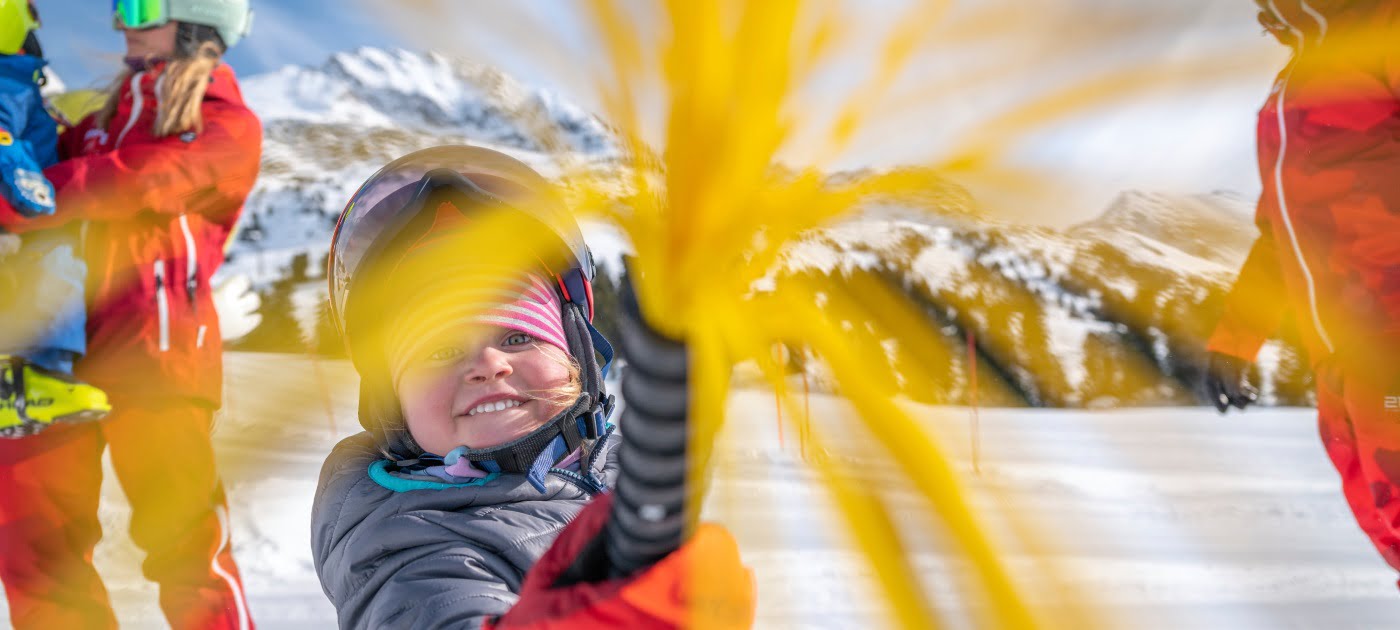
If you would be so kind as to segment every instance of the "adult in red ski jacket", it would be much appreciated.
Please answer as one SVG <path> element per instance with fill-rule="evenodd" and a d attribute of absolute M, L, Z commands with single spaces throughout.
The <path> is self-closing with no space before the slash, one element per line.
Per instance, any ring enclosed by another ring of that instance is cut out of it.
<path fill-rule="evenodd" d="M 1400 47 L 1400 2 L 1372 0 L 1273 0 L 1260 2 L 1260 22 L 1295 52 L 1282 71 L 1258 118 L 1259 169 L 1264 184 L 1255 219 L 1262 234 L 1248 257 L 1207 347 L 1212 354 L 1208 383 L 1222 410 L 1229 404 L 1242 408 L 1254 398 L 1243 386 L 1243 370 L 1289 311 L 1294 315 L 1316 376 L 1320 430 L 1328 453 L 1342 477 L 1344 492 L 1359 524 L 1391 566 L 1400 571 Z"/>
<path fill-rule="evenodd" d="M 103 449 L 110 445 L 112 464 L 132 507 L 131 538 L 147 553 L 142 573 L 160 584 L 160 605 L 173 628 L 251 628 L 242 582 L 230 551 L 229 522 L 223 487 L 216 472 L 210 436 L 221 395 L 221 337 L 209 283 L 257 174 L 261 148 L 261 124 L 243 102 L 233 71 L 221 61 L 223 51 L 247 30 L 247 0 L 172 0 L 162 5 L 167 15 L 122 11 L 132 3 L 118 2 L 117 19 L 125 23 L 129 67 L 115 84 L 105 108 L 65 132 L 60 139 L 61 162 L 44 172 L 56 187 L 58 212 L 41 220 L 25 220 L 8 207 L 0 207 L 0 225 L 19 234 L 68 221 L 85 221 L 85 253 L 89 268 L 88 356 L 77 367 L 78 376 L 109 392 L 114 411 L 101 423 L 61 426 L 21 440 L 0 441 L 0 571 L 15 628 L 115 627 L 116 619 L 90 557 L 102 533 L 97 514 Z M 157 23 L 133 23 L 128 14 Z"/>

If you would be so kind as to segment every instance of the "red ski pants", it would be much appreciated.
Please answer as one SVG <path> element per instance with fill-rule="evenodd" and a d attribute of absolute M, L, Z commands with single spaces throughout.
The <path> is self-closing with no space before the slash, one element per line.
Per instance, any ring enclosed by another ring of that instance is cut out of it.
<path fill-rule="evenodd" d="M 1320 365 L 1316 374 L 1320 432 L 1325 449 L 1341 476 L 1344 495 L 1359 525 L 1391 567 L 1400 572 L 1400 353 L 1379 353 L 1378 360 L 1351 363 L 1329 360 Z"/>
<path fill-rule="evenodd" d="M 216 473 L 211 442 L 212 410 L 182 401 L 125 401 L 113 398 L 113 412 L 101 423 L 55 427 L 21 440 L 0 440 L 0 570 L 14 628 L 114 628 L 117 623 L 105 589 L 92 563 L 94 547 L 103 534 L 97 515 L 102 472 L 101 458 L 104 447 L 110 447 L 113 467 L 132 508 L 131 537 L 146 553 L 142 574 L 159 584 L 160 605 L 172 628 L 252 628 L 241 580 L 230 551 L 227 509 L 222 485 Z"/>

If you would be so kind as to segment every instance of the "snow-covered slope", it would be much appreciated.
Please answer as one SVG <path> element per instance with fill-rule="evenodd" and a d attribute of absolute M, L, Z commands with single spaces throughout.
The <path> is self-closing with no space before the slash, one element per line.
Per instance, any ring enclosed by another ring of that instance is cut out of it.
<path fill-rule="evenodd" d="M 1212 410 L 1158 409 L 1099 411 L 984 409 L 980 416 L 980 474 L 973 474 L 968 409 L 909 405 L 920 427 L 939 437 L 953 466 L 963 474 L 965 493 L 1028 599 L 1039 606 L 1063 599 L 1059 584 L 1093 607 L 1097 627 L 1147 629 L 1389 628 L 1400 613 L 1394 577 L 1354 523 L 1316 435 L 1314 412 L 1304 409 L 1252 410 L 1222 420 Z M 955 588 L 967 565 L 946 546 L 914 489 L 883 461 L 858 458 L 872 436 L 851 419 L 849 405 L 834 397 L 814 393 L 809 400 L 813 427 L 836 452 L 804 458 L 800 432 L 781 432 L 770 392 L 738 389 L 729 400 L 730 423 L 716 446 L 712 487 L 703 516 L 732 530 L 757 583 L 759 628 L 880 628 L 894 625 L 876 590 L 877 578 L 840 521 L 816 465 L 842 464 L 890 513 L 934 608 L 960 619 L 975 602 Z M 347 362 L 234 352 L 226 354 L 227 397 L 212 437 L 230 504 L 233 551 L 243 577 L 253 616 L 260 628 L 335 628 L 335 614 L 317 582 L 308 541 L 309 511 L 319 468 L 335 442 L 358 431 L 354 375 Z M 105 478 L 99 515 L 106 534 L 94 556 L 124 627 L 164 628 L 155 585 L 140 576 L 141 553 L 125 535 L 131 511 L 110 469 Z M 1032 539 L 1021 539 L 1010 523 L 1034 524 Z M 9 613 L 0 597 L 0 628 Z"/>

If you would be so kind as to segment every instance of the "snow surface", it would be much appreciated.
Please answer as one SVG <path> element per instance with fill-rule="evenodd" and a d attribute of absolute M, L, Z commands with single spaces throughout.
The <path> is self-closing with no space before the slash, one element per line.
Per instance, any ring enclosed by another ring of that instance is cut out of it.
<path fill-rule="evenodd" d="M 1400 616 L 1395 578 L 1352 521 L 1315 433 L 1312 409 L 1274 409 L 1220 417 L 1210 410 L 1172 408 L 1106 412 L 980 409 L 980 475 L 972 475 L 968 409 L 906 405 L 926 431 L 937 437 L 964 481 L 967 496 L 1001 550 L 1008 569 L 1034 604 L 1052 607 L 1063 600 L 1048 586 L 1057 575 L 1069 591 L 1091 599 L 1103 627 L 1259 629 L 1288 628 L 1387 628 Z M 226 358 L 229 392 L 214 437 L 231 505 L 234 550 L 244 576 L 253 615 L 261 628 L 334 628 L 334 612 L 320 591 L 309 552 L 309 507 L 321 463 L 335 441 L 357 431 L 353 373 L 346 364 L 286 355 L 229 353 Z M 875 628 L 891 622 L 874 591 L 873 574 L 838 523 L 814 469 L 805 462 L 793 423 L 780 432 L 771 393 L 740 389 L 730 401 L 731 421 L 714 458 L 717 478 L 704 513 L 734 530 L 758 583 L 760 628 Z M 886 461 L 864 458 L 872 439 L 858 424 L 848 423 L 848 405 L 828 395 L 810 397 L 813 430 L 834 448 L 823 465 L 842 466 L 888 505 L 906 539 L 907 556 L 939 611 L 957 617 L 979 605 L 956 588 L 966 565 L 937 542 L 937 521 L 924 515 L 912 488 Z M 99 513 L 106 535 L 95 556 L 124 627 L 163 628 L 154 585 L 140 577 L 140 553 L 124 534 L 130 511 L 110 473 L 106 476 Z M 1034 546 L 1014 534 L 1016 522 L 1034 529 Z"/>

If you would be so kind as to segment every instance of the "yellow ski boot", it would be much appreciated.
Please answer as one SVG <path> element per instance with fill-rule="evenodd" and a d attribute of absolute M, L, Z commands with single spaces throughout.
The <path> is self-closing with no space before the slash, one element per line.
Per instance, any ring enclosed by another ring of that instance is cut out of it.
<path fill-rule="evenodd" d="M 35 365 L 18 356 L 0 355 L 0 438 L 16 438 L 34 434 L 57 422 L 79 423 L 103 419 L 111 409 L 107 396 L 102 390 L 63 374 L 50 371 Z"/>

